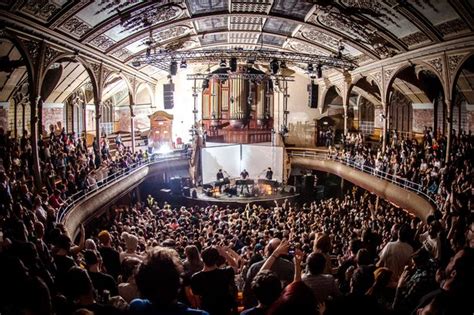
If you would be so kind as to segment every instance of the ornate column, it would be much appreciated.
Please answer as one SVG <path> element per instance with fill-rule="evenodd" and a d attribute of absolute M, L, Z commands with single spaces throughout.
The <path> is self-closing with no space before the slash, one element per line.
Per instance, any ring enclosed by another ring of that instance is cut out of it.
<path fill-rule="evenodd" d="M 33 160 L 33 171 L 35 186 L 38 191 L 42 188 L 42 180 L 41 176 L 39 160 L 38 143 L 38 130 L 37 123 L 38 125 L 37 107 L 39 100 L 39 96 L 34 93 L 30 92 L 30 118 L 31 140 Z"/>
<path fill-rule="evenodd" d="M 97 99 L 94 99 L 95 111 L 95 138 L 99 147 L 99 152 L 100 152 L 101 148 L 100 147 L 100 117 L 101 119 L 100 108 L 101 100 Z M 99 161 L 101 161 L 101 154 L 99 153 L 98 156 Z"/>
<path fill-rule="evenodd" d="M 131 104 L 134 102 L 131 102 L 130 106 L 129 104 L 130 111 L 131 129 L 131 149 L 133 154 L 135 151 L 135 128 L 134 121 L 135 115 L 133 109 L 133 105 L 135 104 Z"/>
<path fill-rule="evenodd" d="M 37 107 L 38 124 L 37 129 L 38 127 L 38 136 L 41 136 L 43 131 L 42 125 L 43 123 L 43 100 L 40 98 L 38 101 Z"/>
<path fill-rule="evenodd" d="M 449 160 L 452 142 L 452 138 L 453 118 L 453 105 L 451 100 L 449 99 L 445 99 L 447 119 L 446 117 L 447 123 L 447 140 L 446 147 L 445 162 L 447 163 Z"/>
<path fill-rule="evenodd" d="M 343 128 L 344 136 L 346 136 L 348 132 L 348 105 L 345 103 L 348 101 L 345 101 L 343 105 L 343 112 L 344 126 Z"/>
<path fill-rule="evenodd" d="M 383 101 L 382 100 L 383 114 L 383 126 L 382 133 L 383 131 L 382 138 L 382 152 L 385 153 L 385 151 L 387 143 L 388 120 L 388 108 L 387 104 Z"/>

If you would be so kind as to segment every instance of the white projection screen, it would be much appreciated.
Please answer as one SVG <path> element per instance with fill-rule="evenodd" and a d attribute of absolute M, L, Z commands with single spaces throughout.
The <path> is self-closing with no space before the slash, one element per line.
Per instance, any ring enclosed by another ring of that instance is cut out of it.
<path fill-rule="evenodd" d="M 249 173 L 249 177 L 252 179 L 264 178 L 266 169 L 271 166 L 273 173 L 273 179 L 282 182 L 283 176 L 283 148 L 268 145 L 246 144 L 241 145 L 228 145 L 207 147 L 202 149 L 202 163 L 203 183 L 209 183 L 215 181 L 218 169 L 222 169 L 227 172 L 226 176 L 230 176 L 232 178 L 236 178 L 240 177 L 240 172 L 245 168 Z"/>
<path fill-rule="evenodd" d="M 212 182 L 216 180 L 216 174 L 220 168 L 221 170 L 228 172 L 224 176 L 236 177 L 240 176 L 240 145 L 226 145 L 222 146 L 216 146 L 203 148 L 201 152 L 202 154 L 202 167 L 203 183 L 208 183 Z"/>
<path fill-rule="evenodd" d="M 253 179 L 265 178 L 265 172 L 268 167 L 271 167 L 273 171 L 273 180 L 277 180 L 278 182 L 282 182 L 283 176 L 283 148 L 269 145 L 242 145 L 242 150 L 241 169 L 246 169 L 249 173 L 249 177 Z"/>

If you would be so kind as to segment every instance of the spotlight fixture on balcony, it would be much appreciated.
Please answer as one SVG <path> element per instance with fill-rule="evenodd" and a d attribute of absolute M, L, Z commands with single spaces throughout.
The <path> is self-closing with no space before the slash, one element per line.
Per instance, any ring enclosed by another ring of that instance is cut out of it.
<path fill-rule="evenodd" d="M 220 62 L 220 67 L 222 67 L 223 68 L 227 66 L 226 60 L 225 59 L 221 59 Z"/>
<path fill-rule="evenodd" d="M 180 64 L 180 68 L 183 69 L 187 68 L 187 63 L 185 59 L 182 59 Z"/>

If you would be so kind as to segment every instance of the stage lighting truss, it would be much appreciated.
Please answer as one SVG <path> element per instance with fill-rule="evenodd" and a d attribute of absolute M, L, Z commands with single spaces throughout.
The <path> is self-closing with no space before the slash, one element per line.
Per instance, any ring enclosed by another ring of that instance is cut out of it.
<path fill-rule="evenodd" d="M 210 79 L 226 80 L 230 78 L 231 79 L 238 79 L 251 80 L 255 82 L 262 82 L 274 79 L 277 82 L 282 82 L 284 81 L 289 82 L 294 81 L 294 76 L 275 75 L 271 75 L 263 73 L 234 73 L 228 72 L 230 73 L 204 73 L 188 74 L 187 77 L 188 80 L 202 80 L 205 82 L 209 82 Z M 203 88 L 208 88 L 208 84 L 206 87 L 203 86 Z"/>
<path fill-rule="evenodd" d="M 352 70 L 358 65 L 354 62 L 344 57 L 339 58 L 332 56 L 327 56 L 308 54 L 293 52 L 287 52 L 272 50 L 260 50 L 256 51 L 246 50 L 202 50 L 172 51 L 169 50 L 165 51 L 161 51 L 147 55 L 138 56 L 130 63 L 135 64 L 150 64 L 168 72 L 170 63 L 172 60 L 185 60 L 189 63 L 209 63 L 210 60 L 228 60 L 235 58 L 242 63 L 248 63 L 249 60 L 254 60 L 260 63 L 268 64 L 272 61 L 276 60 L 284 63 L 285 67 L 287 63 L 300 64 L 318 64 L 328 68 L 336 68 L 346 70 Z"/>

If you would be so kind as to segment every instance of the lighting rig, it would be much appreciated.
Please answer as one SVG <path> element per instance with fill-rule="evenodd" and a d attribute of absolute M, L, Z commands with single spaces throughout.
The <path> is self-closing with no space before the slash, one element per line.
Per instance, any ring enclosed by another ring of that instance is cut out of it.
<path fill-rule="evenodd" d="M 256 51 L 244 50 L 210 50 L 166 51 L 161 50 L 155 53 L 151 53 L 136 57 L 131 63 L 136 67 L 147 64 L 152 65 L 165 71 L 169 71 L 171 61 L 182 60 L 188 63 L 207 63 L 211 60 L 219 60 L 222 68 L 222 61 L 231 60 L 231 67 L 236 60 L 248 64 L 253 64 L 257 61 L 269 64 L 274 74 L 280 68 L 286 67 L 288 63 L 324 66 L 330 68 L 337 68 L 345 70 L 352 70 L 358 65 L 340 54 L 333 56 L 327 56 L 308 54 L 293 52 L 287 52 L 272 50 L 260 50 Z"/>

